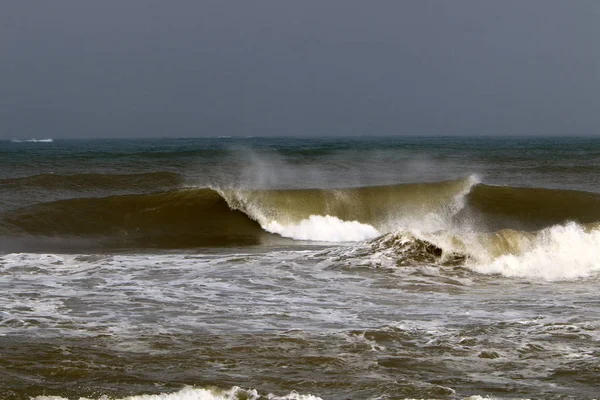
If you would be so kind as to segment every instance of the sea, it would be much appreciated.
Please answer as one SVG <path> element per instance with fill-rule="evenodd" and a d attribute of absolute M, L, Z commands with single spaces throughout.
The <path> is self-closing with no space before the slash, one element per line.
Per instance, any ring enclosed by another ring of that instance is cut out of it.
<path fill-rule="evenodd" d="M 91 140 L 15 139 L 0 142 L 0 399 L 188 400 L 507 399 L 600 399 L 600 137 L 410 137 L 297 138 L 221 137 L 186 139 L 99 139 Z"/>

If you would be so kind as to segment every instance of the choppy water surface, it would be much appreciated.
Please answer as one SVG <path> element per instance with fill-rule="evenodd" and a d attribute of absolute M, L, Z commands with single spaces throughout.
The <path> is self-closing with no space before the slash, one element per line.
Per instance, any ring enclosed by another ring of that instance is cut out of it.
<path fill-rule="evenodd" d="M 504 398 L 597 398 L 600 393 L 600 302 L 597 295 L 600 272 L 600 197 L 597 188 L 600 139 L 390 139 L 365 140 L 217 139 L 145 141 L 7 142 L 0 144 L 0 192 L 3 198 L 0 219 L 0 398 L 115 398 L 148 395 L 147 399 L 374 399 L 417 398 L 458 399 L 481 396 Z"/>

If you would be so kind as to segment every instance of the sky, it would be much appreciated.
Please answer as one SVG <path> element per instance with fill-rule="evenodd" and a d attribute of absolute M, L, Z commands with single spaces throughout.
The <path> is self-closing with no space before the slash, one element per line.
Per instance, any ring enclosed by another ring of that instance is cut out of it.
<path fill-rule="evenodd" d="M 230 0 L 117 0 L 89 1 L 73 0 L 34 1 L 6 0 L 0 10 L 0 138 L 176 137 L 231 136 L 461 135 L 600 135 L 600 1 L 594 0 L 454 0 L 450 1 L 406 0 L 301 0 Z"/>

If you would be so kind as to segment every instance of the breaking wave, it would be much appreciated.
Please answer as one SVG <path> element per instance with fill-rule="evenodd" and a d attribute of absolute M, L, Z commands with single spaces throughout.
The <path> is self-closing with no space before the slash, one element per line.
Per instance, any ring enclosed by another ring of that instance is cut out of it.
<path fill-rule="evenodd" d="M 0 233 L 7 244 L 26 241 L 28 250 L 35 249 L 34 240 L 51 241 L 54 250 L 62 243 L 79 243 L 86 248 L 103 249 L 162 249 L 269 244 L 290 244 L 294 241 L 321 242 L 362 242 L 352 247 L 356 254 L 387 256 L 395 266 L 424 264 L 459 265 L 481 273 L 550 280 L 570 279 L 592 276 L 600 267 L 600 235 L 597 223 L 600 219 L 600 195 L 588 192 L 491 186 L 479 183 L 475 177 L 451 181 L 335 189 L 245 190 L 222 188 L 191 188 L 144 194 L 134 194 L 94 198 L 74 198 L 38 204 L 7 212 L 0 217 Z M 53 185 L 65 188 L 95 186 L 120 187 L 140 185 L 154 186 L 179 184 L 181 177 L 170 173 L 107 176 L 90 174 L 65 176 L 44 175 L 0 181 L 0 185 L 46 185 L 45 180 L 54 180 Z"/>
<path fill-rule="evenodd" d="M 368 237 L 395 230 L 399 226 L 418 226 L 422 228 L 428 224 L 434 229 L 450 225 L 452 217 L 464 207 L 464 197 L 477 182 L 477 177 L 470 177 L 465 179 L 439 182 L 337 189 L 254 190 L 218 190 L 232 209 L 240 210 L 256 221 L 266 230 L 302 240 L 314 240 L 335 241 L 335 235 L 348 235 L 348 229 L 354 230 L 359 240 L 365 239 L 360 232 L 368 232 Z M 331 237 L 323 237 L 316 239 L 313 235 L 324 236 L 325 232 L 331 232 Z M 332 227 L 339 227 L 334 233 L 330 231 Z M 368 228 L 364 225 L 370 225 L 373 229 Z"/>
<path fill-rule="evenodd" d="M 337 242 L 365 240 L 393 230 L 397 224 L 409 224 L 428 219 L 446 223 L 462 206 L 458 204 L 473 183 L 471 179 L 445 182 L 339 189 L 271 190 L 245 190 L 198 188 L 181 189 L 149 194 L 135 194 L 93 198 L 74 198 L 38 204 L 6 213 L 0 220 L 0 230 L 7 235 L 32 235 L 38 237 L 97 238 L 107 247 L 127 247 L 170 248 L 256 244 L 284 237 L 299 240 Z M 92 180 L 90 176 L 71 176 L 60 184 L 71 184 L 79 179 Z M 37 178 L 33 176 L 28 184 L 33 184 Z M 133 179 L 129 176 L 113 179 L 124 179 Z"/>

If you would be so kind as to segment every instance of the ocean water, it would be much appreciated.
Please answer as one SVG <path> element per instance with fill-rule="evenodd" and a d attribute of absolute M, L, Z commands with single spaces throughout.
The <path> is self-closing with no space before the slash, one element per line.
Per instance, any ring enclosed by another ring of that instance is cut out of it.
<path fill-rule="evenodd" d="M 0 399 L 132 399 L 157 400 L 228 399 L 526 399 L 600 399 L 600 138 L 338 138 L 316 139 L 219 137 L 202 139 L 80 140 L 25 139 L 0 142 Z"/>

